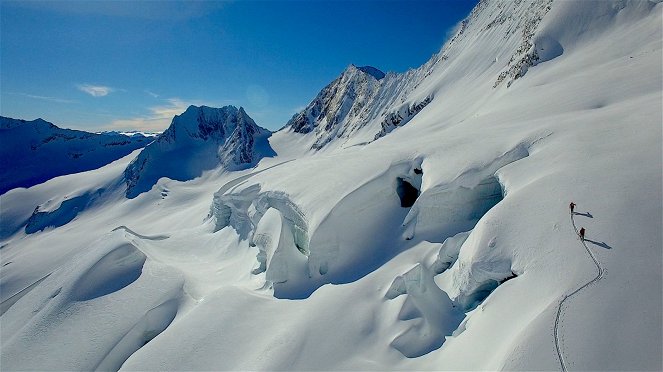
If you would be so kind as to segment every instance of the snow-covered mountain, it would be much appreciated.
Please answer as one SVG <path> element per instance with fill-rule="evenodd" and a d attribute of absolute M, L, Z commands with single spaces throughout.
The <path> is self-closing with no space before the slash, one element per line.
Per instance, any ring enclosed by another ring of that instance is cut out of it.
<path fill-rule="evenodd" d="M 133 151 L 148 144 L 152 140 L 141 135 L 128 136 L 117 133 L 95 134 L 77 130 L 63 129 L 41 119 L 30 121 L 0 117 L 0 179 L 0 195 L 15 187 L 30 187 L 44 182 L 54 177 L 98 168 L 127 155 Z"/>
<path fill-rule="evenodd" d="M 286 128 L 296 133 L 305 134 L 311 133 L 315 140 L 311 147 L 319 150 L 332 142 L 344 143 L 354 137 L 357 131 L 374 122 L 379 122 L 384 129 L 374 137 L 380 137 L 399 125 L 403 125 L 428 104 L 433 99 L 431 95 L 416 102 L 406 102 L 406 97 L 437 61 L 437 55 L 430 61 L 419 69 L 400 74 L 392 73 L 386 74 L 376 68 L 370 66 L 358 67 L 351 65 L 336 79 L 324 88 L 304 110 L 296 115 L 287 123 Z"/>
<path fill-rule="evenodd" d="M 132 137 L 133 136 L 155 137 L 162 133 L 160 132 L 156 132 L 140 131 L 133 130 L 129 131 L 102 131 L 97 133 L 100 134 L 120 134 Z"/>
<path fill-rule="evenodd" d="M 661 147 L 663 104 L 663 3 L 648 1 L 482 0 L 438 53 L 421 68 L 398 74 L 351 66 L 283 129 L 265 139 L 266 152 L 256 144 L 263 133 L 240 109 L 189 108 L 153 145 L 99 169 L 57 178 L 28 189 L 14 189 L 2 196 L 0 296 L 1 362 L 4 369 L 127 370 L 662 370 L 663 290 L 663 156 Z"/>
<path fill-rule="evenodd" d="M 440 94 L 470 90 L 476 98 L 490 96 L 491 90 L 505 81 L 508 86 L 527 72 L 528 68 L 562 55 L 563 48 L 554 38 L 536 35 L 536 30 L 551 7 L 552 0 L 527 1 L 525 6 L 520 2 L 508 3 L 481 1 L 466 19 L 459 24 L 455 33 L 437 54 L 421 67 L 402 73 L 383 73 L 372 66 L 358 67 L 351 65 L 336 79 L 321 91 L 315 99 L 301 112 L 293 116 L 286 126 L 294 132 L 305 134 L 314 133 L 313 149 L 320 149 L 333 142 L 337 146 L 363 144 L 379 139 L 397 128 L 407 124 Z M 475 107 L 478 102 L 463 96 L 463 105 Z M 449 104 L 437 101 L 436 106 Z M 456 86 L 457 82 L 471 86 Z M 495 76 L 491 76 L 496 70 L 500 72 Z"/>
<path fill-rule="evenodd" d="M 147 191 L 162 177 L 184 181 L 200 176 L 203 171 L 212 169 L 220 165 L 226 169 L 235 170 L 255 165 L 262 157 L 275 155 L 267 140 L 272 133 L 258 126 L 241 107 L 227 106 L 220 108 L 190 106 L 185 112 L 175 117 L 170 126 L 140 153 L 126 169 L 127 197 L 134 197 L 143 192 Z"/>

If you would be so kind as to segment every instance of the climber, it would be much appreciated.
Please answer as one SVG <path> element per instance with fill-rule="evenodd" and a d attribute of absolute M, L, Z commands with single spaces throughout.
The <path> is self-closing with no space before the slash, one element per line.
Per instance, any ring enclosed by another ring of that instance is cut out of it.
<path fill-rule="evenodd" d="M 579 234 L 580 237 L 583 242 L 585 239 L 585 231 L 586 231 L 584 227 L 580 229 Z"/>
<path fill-rule="evenodd" d="M 571 202 L 569 206 L 571 213 L 575 212 L 574 211 L 574 207 L 577 205 L 573 202 Z"/>

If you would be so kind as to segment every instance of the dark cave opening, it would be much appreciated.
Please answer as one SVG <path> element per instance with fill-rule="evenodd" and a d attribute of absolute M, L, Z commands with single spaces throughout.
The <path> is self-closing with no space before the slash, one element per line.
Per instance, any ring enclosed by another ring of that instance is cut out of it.
<path fill-rule="evenodd" d="M 401 207 L 408 208 L 413 206 L 420 193 L 418 189 L 409 182 L 402 178 L 398 177 L 397 182 L 396 190 L 401 202 Z"/>

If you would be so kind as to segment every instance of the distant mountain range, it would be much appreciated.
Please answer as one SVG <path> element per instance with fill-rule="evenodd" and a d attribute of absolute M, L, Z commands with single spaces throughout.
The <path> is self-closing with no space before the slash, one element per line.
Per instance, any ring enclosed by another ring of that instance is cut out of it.
<path fill-rule="evenodd" d="M 133 151 L 145 146 L 154 139 L 139 134 L 129 136 L 113 132 L 97 134 L 77 130 L 63 129 L 51 123 L 41 119 L 29 121 L 4 117 L 0 117 L 0 195 L 16 187 L 30 187 L 44 182 L 54 177 L 98 168 L 127 155 Z"/>

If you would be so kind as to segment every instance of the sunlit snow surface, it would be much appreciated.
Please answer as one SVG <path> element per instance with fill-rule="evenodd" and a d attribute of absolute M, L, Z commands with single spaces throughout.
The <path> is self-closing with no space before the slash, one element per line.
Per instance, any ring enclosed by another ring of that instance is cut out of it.
<path fill-rule="evenodd" d="M 482 1 L 458 32 L 403 94 L 405 104 L 435 98 L 404 124 L 375 140 L 382 128 L 380 120 L 350 124 L 353 136 L 333 139 L 319 151 L 311 150 L 321 132 L 295 133 L 287 128 L 268 138 L 276 156 L 262 158 L 255 168 L 231 171 L 216 167 L 187 182 L 158 178 L 150 190 L 127 200 L 124 171 L 139 151 L 97 170 L 57 178 L 31 188 L 11 190 L 1 197 L 1 366 L 3 370 L 338 370 L 606 370 L 661 370 L 662 258 L 661 213 L 662 4 L 644 1 L 557 2 L 543 1 Z M 567 299 L 555 324 L 561 300 L 594 279 L 597 268 L 576 235 L 567 205 L 576 202 L 575 225 L 587 228 L 586 243 L 604 272 L 601 278 Z"/>

